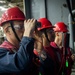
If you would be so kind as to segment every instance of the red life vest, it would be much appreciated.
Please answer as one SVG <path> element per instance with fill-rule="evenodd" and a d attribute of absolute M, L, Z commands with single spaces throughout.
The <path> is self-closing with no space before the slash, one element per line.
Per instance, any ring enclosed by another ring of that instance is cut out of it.
<path fill-rule="evenodd" d="M 71 58 L 72 53 L 71 52 L 70 48 L 67 48 L 66 55 L 63 55 L 63 49 L 61 49 L 62 55 L 62 62 L 63 62 L 62 66 L 65 67 L 66 60 L 68 62 L 68 67 L 66 67 L 66 71 L 65 75 L 71 75 L 71 71 L 73 63 L 72 59 Z M 64 59 L 65 57 L 66 59 L 65 61 Z"/>
<path fill-rule="evenodd" d="M 58 71 L 57 71 L 58 73 L 56 75 L 62 75 L 62 73 L 61 73 L 61 62 L 62 62 L 62 55 L 61 55 L 61 52 L 60 49 L 58 48 L 55 42 L 52 42 L 50 44 L 54 48 L 55 51 L 58 52 L 59 56 L 57 55 L 58 57 L 56 59 L 59 64 L 59 68 Z M 60 58 L 59 58 L 60 57 Z M 58 59 L 58 60 L 57 60 Z"/>
<path fill-rule="evenodd" d="M 57 55 L 54 48 L 51 46 L 47 47 L 44 47 L 44 49 L 49 56 L 51 57 L 55 64 L 54 63 L 55 67 L 55 72 L 54 70 L 55 75 L 58 75 L 59 67 L 60 67 L 60 63 Z M 35 49 L 34 52 L 37 56 L 38 54 L 36 50 Z"/>
<path fill-rule="evenodd" d="M 4 48 L 10 51 L 11 52 L 17 51 L 19 49 L 13 45 L 9 42 L 8 41 L 4 41 L 0 46 L 2 48 Z"/>
<path fill-rule="evenodd" d="M 64 74 L 69 75 L 71 75 L 71 71 L 72 65 L 73 62 L 71 58 L 71 53 L 72 55 L 70 48 L 67 48 L 66 60 L 68 61 L 68 67 L 66 69 L 66 73 Z M 59 50 L 61 53 L 61 60 L 62 58 L 60 68 L 59 72 L 60 71 L 65 67 L 65 63 L 66 63 L 64 56 L 65 57 L 63 54 L 63 47 L 60 51 L 60 48 Z M 56 48 L 58 48 L 56 44 L 53 42 L 49 43 L 52 44 L 50 45 Z"/>

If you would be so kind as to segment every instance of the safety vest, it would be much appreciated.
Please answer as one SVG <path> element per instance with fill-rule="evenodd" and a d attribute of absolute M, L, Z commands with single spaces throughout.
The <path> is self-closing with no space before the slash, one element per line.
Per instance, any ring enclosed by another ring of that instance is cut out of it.
<path fill-rule="evenodd" d="M 62 64 L 63 62 L 62 66 L 63 70 L 65 67 L 65 71 L 62 73 L 65 73 L 65 75 L 71 75 L 71 71 L 73 63 L 73 62 L 71 58 L 72 53 L 71 52 L 70 48 L 67 48 L 66 53 L 66 55 L 63 55 L 63 49 L 61 49 L 62 55 Z M 65 58 L 67 59 L 64 59 Z"/>
<path fill-rule="evenodd" d="M 58 72 L 60 67 L 60 63 L 59 59 L 57 55 L 57 51 L 59 54 L 60 56 L 60 53 L 58 52 L 59 51 L 55 49 L 51 46 L 47 47 L 44 47 L 44 49 L 48 56 L 49 54 L 50 58 L 54 61 L 54 71 L 52 71 L 56 74 L 54 75 L 58 75 Z M 34 52 L 37 56 L 38 54 L 36 50 L 35 49 Z M 41 63 L 41 62 L 40 61 L 40 63 Z M 45 63 L 45 65 L 46 65 L 46 64 Z"/>
<path fill-rule="evenodd" d="M 62 74 L 61 75 L 71 75 L 71 68 L 72 68 L 72 64 L 73 64 L 73 62 L 71 58 L 71 51 L 70 48 L 67 48 L 67 51 L 66 52 L 67 52 L 65 56 L 63 55 L 63 48 L 62 49 L 59 49 L 61 53 L 61 58 L 62 60 L 61 60 L 61 65 L 60 64 L 59 75 L 61 71 Z M 54 48 L 58 48 L 57 45 L 55 44 L 55 42 L 51 42 L 50 44 L 51 44 L 51 46 L 53 46 Z M 63 69 L 65 68 L 66 70 Z M 65 59 L 66 58 L 66 60 Z M 66 56 L 66 57 L 65 56 Z M 64 57 L 65 57 L 65 58 Z M 65 73 L 64 73 L 65 72 Z"/>
<path fill-rule="evenodd" d="M 62 59 L 62 55 L 60 50 L 57 46 L 55 42 L 51 42 L 50 44 L 54 49 L 57 53 L 57 56 L 59 64 L 59 68 L 56 75 L 62 75 L 61 67 Z"/>

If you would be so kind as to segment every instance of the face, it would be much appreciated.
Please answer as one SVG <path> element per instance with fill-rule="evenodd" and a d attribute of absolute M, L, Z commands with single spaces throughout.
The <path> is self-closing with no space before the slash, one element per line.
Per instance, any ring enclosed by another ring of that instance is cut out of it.
<path fill-rule="evenodd" d="M 50 28 L 46 29 L 46 30 L 48 37 L 48 38 L 50 41 L 54 41 L 55 35 L 54 30 L 51 28 Z"/>
<path fill-rule="evenodd" d="M 62 47 L 62 41 L 63 43 L 65 41 L 64 37 L 65 38 L 66 33 L 60 32 L 58 32 L 59 43 Z"/>
<path fill-rule="evenodd" d="M 24 22 L 22 21 L 13 21 L 13 26 L 17 35 L 19 38 L 21 40 L 23 36 L 24 30 Z M 6 23 L 3 28 L 4 28 L 5 33 L 7 37 L 8 37 L 13 41 L 17 41 L 17 39 L 11 27 L 10 23 Z"/>

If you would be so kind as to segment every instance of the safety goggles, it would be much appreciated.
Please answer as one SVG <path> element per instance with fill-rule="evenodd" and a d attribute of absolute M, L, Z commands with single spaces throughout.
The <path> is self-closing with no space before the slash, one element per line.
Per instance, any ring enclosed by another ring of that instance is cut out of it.
<path fill-rule="evenodd" d="M 24 30 L 24 25 L 15 25 L 13 26 L 15 30 Z"/>
<path fill-rule="evenodd" d="M 15 30 L 24 30 L 24 25 L 15 25 L 13 26 Z M 5 28 L 6 29 L 12 26 L 7 26 L 9 27 Z"/>

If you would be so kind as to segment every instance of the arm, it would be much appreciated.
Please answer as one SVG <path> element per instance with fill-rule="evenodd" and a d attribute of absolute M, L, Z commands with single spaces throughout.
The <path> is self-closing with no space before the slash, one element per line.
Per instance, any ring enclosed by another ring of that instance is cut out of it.
<path fill-rule="evenodd" d="M 48 75 L 52 74 L 53 75 L 54 75 L 54 63 L 50 56 L 44 51 L 43 52 L 40 56 L 40 58 L 39 56 L 41 64 L 40 67 L 40 71 L 45 74 Z"/>
<path fill-rule="evenodd" d="M 15 54 L 10 54 L 10 52 L 4 49 L 1 49 L 0 47 L 0 73 L 7 73 L 18 72 L 24 69 L 27 69 L 28 66 L 30 61 L 32 60 L 33 54 L 34 40 L 31 38 L 23 37 L 22 41 L 21 42 L 20 47 L 18 51 L 19 52 L 13 53 Z"/>
<path fill-rule="evenodd" d="M 24 36 L 21 42 L 18 52 L 14 53 L 15 54 L 10 54 L 10 52 L 4 49 L 2 49 L 4 50 L 0 49 L 0 73 L 8 73 L 19 72 L 23 70 L 25 70 L 29 67 L 29 63 L 31 63 L 33 56 L 34 41 L 32 38 L 34 35 L 33 35 L 35 28 L 35 24 L 36 20 L 34 19 L 30 19 L 26 21 L 25 19 L 24 24 L 24 29 L 25 27 L 24 35 L 22 36 Z"/>

